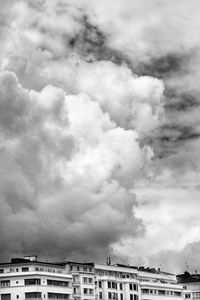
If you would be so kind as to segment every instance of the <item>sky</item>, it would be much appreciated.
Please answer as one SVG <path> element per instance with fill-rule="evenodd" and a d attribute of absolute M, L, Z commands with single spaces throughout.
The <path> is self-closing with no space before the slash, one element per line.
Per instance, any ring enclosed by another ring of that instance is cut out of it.
<path fill-rule="evenodd" d="M 199 0 L 104 0 L 100 1 L 94 0 L 0 0 L 0 168 L 1 172 L 0 191 L 0 261 L 9 261 L 11 257 L 36 254 L 43 259 L 58 260 L 69 259 L 104 262 L 109 255 L 116 262 L 154 267 L 177 273 L 186 270 L 200 272 L 200 127 L 200 37 Z"/>

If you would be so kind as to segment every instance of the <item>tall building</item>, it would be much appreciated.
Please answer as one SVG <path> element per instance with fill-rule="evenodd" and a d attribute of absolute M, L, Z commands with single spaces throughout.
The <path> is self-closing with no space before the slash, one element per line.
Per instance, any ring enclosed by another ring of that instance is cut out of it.
<path fill-rule="evenodd" d="M 51 300 L 56 299 L 65 300 L 178 300 L 190 298 L 190 292 L 177 283 L 176 276 L 159 270 L 141 267 L 128 266 L 120 264 L 112 265 L 109 259 L 106 265 L 91 263 L 83 263 L 68 261 L 60 263 L 39 262 L 36 257 L 29 257 L 24 259 L 12 259 L 10 263 L 4 263 L 0 264 L 0 292 L 1 300 Z"/>

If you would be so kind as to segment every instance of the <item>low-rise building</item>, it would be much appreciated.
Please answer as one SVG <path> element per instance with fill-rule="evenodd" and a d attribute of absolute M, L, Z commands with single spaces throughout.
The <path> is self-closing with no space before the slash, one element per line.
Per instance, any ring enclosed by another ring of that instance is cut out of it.
<path fill-rule="evenodd" d="M 185 290 L 185 297 L 186 299 L 190 298 L 189 293 L 191 293 L 191 299 L 198 300 L 200 300 L 200 274 L 197 273 L 197 272 L 194 274 L 190 274 L 189 272 L 185 272 L 182 274 L 177 275 L 178 282 L 183 285 L 183 287 Z"/>
<path fill-rule="evenodd" d="M 59 299 L 72 300 L 72 275 L 68 273 L 64 265 L 45 262 L 40 262 L 35 259 L 12 259 L 10 263 L 0 263 L 0 288 L 1 300 L 16 300 L 55 299 Z"/>
<path fill-rule="evenodd" d="M 190 294 L 189 290 L 183 289 L 182 285 L 177 284 L 177 280 L 175 275 L 159 270 L 141 267 L 130 266 L 119 264 L 111 265 L 111 262 L 105 265 L 92 263 L 82 263 L 69 261 L 57 263 L 44 262 L 38 261 L 35 257 L 29 258 L 23 259 L 12 259 L 10 263 L 4 263 L 0 264 L 0 292 L 1 296 L 0 300 L 50 300 L 54 299 L 67 300 L 175 300 L 188 299 Z"/>
<path fill-rule="evenodd" d="M 82 300 L 80 299 L 89 300 L 94 300 L 95 298 L 95 285 L 94 274 L 95 276 L 94 269 L 94 263 L 87 263 L 69 262 L 70 261 L 66 262 L 66 269 L 68 273 L 72 275 L 73 281 L 72 280 L 73 290 L 73 299 L 76 300 Z"/>

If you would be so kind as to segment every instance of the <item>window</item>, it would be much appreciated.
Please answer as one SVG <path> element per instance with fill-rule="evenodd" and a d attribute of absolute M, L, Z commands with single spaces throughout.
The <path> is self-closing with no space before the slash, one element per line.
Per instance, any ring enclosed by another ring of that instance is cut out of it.
<path fill-rule="evenodd" d="M 108 294 L 108 299 L 112 299 L 112 293 L 110 291 Z"/>
<path fill-rule="evenodd" d="M 116 289 L 117 288 L 117 284 L 114 282 L 112 282 L 112 289 Z"/>
<path fill-rule="evenodd" d="M 134 295 L 134 300 L 138 300 L 138 295 Z"/>
<path fill-rule="evenodd" d="M 85 277 L 83 277 L 83 282 L 86 283 L 87 283 L 87 278 Z"/>
<path fill-rule="evenodd" d="M 135 283 L 133 286 L 135 291 L 138 291 L 138 287 Z"/>
<path fill-rule="evenodd" d="M 24 281 L 25 285 L 40 285 L 41 284 L 41 280 L 38 278 L 31 278 L 29 279 L 25 279 Z"/>
<path fill-rule="evenodd" d="M 10 285 L 10 280 L 2 280 L 0 283 L 1 287 L 9 287 Z"/>
<path fill-rule="evenodd" d="M 40 299 L 41 297 L 41 292 L 29 292 L 25 293 L 25 299 L 30 299 L 35 298 Z"/>
<path fill-rule="evenodd" d="M 111 282 L 109 280 L 108 282 L 107 285 L 108 283 L 108 288 L 111 288 Z"/>
<path fill-rule="evenodd" d="M 11 300 L 11 294 L 1 294 L 1 300 Z"/>
<path fill-rule="evenodd" d="M 149 294 L 149 289 L 143 289 L 141 290 L 143 294 Z"/>
<path fill-rule="evenodd" d="M 4 269 L 0 269 L 0 273 L 4 273 Z"/>
<path fill-rule="evenodd" d="M 47 280 L 47 285 L 56 286 L 61 286 L 68 287 L 69 286 L 69 282 L 68 281 L 64 281 L 52 280 Z"/>
<path fill-rule="evenodd" d="M 95 294 L 94 293 L 93 289 L 84 288 L 83 290 L 84 294 L 91 295 Z"/>
<path fill-rule="evenodd" d="M 175 291 L 174 292 L 174 296 L 176 296 L 180 297 L 181 296 L 181 292 Z"/>
<path fill-rule="evenodd" d="M 166 293 L 166 291 L 164 290 L 158 290 L 158 295 L 165 295 Z"/>
<path fill-rule="evenodd" d="M 120 300 L 123 300 L 123 294 L 120 294 Z"/>
<path fill-rule="evenodd" d="M 102 288 L 102 283 L 103 282 L 99 281 L 99 288 Z"/>
<path fill-rule="evenodd" d="M 85 288 L 84 289 L 84 294 L 87 294 L 87 290 L 89 289 Z"/>
<path fill-rule="evenodd" d="M 48 298 L 51 299 L 69 299 L 69 294 L 54 293 L 48 293 Z"/>
<path fill-rule="evenodd" d="M 93 289 L 89 289 L 89 294 L 92 295 L 93 295 Z"/>
<path fill-rule="evenodd" d="M 16 272 L 20 271 L 18 270 L 20 269 L 16 268 Z"/>
<path fill-rule="evenodd" d="M 102 294 L 102 292 L 99 292 L 99 299 L 103 299 Z"/>
<path fill-rule="evenodd" d="M 123 290 L 123 284 L 121 282 L 119 285 L 119 289 L 122 290 Z"/>
<path fill-rule="evenodd" d="M 132 290 L 133 290 L 133 285 L 131 284 L 129 284 L 129 289 Z"/>
<path fill-rule="evenodd" d="M 19 299 L 19 295 L 16 295 L 16 298 Z"/>
<path fill-rule="evenodd" d="M 30 270 L 29 269 L 28 267 L 23 267 L 22 270 L 22 272 L 26 272 Z"/>
<path fill-rule="evenodd" d="M 133 300 L 133 296 L 134 295 L 130 294 L 130 300 Z"/>

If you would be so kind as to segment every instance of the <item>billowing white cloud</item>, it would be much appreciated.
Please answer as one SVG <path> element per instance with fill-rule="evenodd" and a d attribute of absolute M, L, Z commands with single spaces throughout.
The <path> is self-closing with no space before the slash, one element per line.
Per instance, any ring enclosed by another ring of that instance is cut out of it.
<path fill-rule="evenodd" d="M 171 252 L 170 268 L 173 257 L 186 256 L 191 250 L 194 242 L 198 249 L 199 223 L 187 201 L 192 194 L 195 211 L 198 212 L 199 158 L 199 88 L 198 84 L 199 42 L 199 2 L 156 0 L 150 3 L 146 0 L 138 1 L 107 0 L 103 1 L 73 1 L 22 0 L 18 1 L 1 1 L 0 25 L 1 29 L 0 39 L 2 46 L 0 51 L 0 167 L 3 173 L 0 189 L 1 214 L 0 229 L 3 243 L 0 243 L 1 257 L 6 258 L 11 255 L 32 252 L 52 257 L 61 256 L 101 258 L 110 252 L 129 261 L 159 264 L 165 256 L 164 251 Z M 178 270 L 182 262 L 181 258 L 176 265 Z M 175 213 L 180 209 L 180 214 Z"/>

